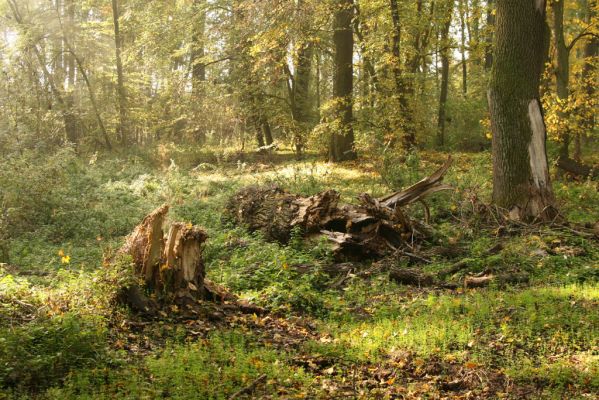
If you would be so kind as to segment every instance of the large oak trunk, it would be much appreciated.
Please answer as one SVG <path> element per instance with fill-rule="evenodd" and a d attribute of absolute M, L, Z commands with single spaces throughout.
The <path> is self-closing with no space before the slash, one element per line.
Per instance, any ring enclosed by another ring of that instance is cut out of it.
<path fill-rule="evenodd" d="M 497 0 L 497 27 L 493 66 L 489 92 L 489 106 L 493 136 L 493 199 L 496 204 L 510 211 L 510 216 L 519 219 L 529 219 L 534 218 L 549 219 L 555 217 L 554 198 L 549 177 L 545 144 L 546 134 L 538 89 L 541 75 L 546 58 L 548 45 L 545 17 L 545 0 Z"/>

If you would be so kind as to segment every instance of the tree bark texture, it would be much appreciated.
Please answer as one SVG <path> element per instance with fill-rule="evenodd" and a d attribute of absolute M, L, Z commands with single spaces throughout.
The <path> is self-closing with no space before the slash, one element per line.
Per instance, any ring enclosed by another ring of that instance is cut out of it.
<path fill-rule="evenodd" d="M 488 96 L 493 136 L 493 199 L 496 204 L 510 211 L 510 217 L 522 219 L 541 218 L 545 219 L 555 217 L 554 198 L 549 177 L 546 149 L 546 133 L 539 95 L 539 84 L 548 49 L 545 7 L 545 0 L 497 0 L 497 29 L 494 50 L 494 60 Z"/>
<path fill-rule="evenodd" d="M 329 154 L 330 161 L 335 162 L 356 159 L 357 155 L 354 146 L 353 115 L 353 42 L 352 20 L 353 14 L 353 0 L 339 0 L 336 4 L 333 39 L 335 49 L 334 62 L 335 68 L 334 72 L 333 95 L 335 102 L 335 118 L 338 122 L 338 129 L 332 133 Z"/>
<path fill-rule="evenodd" d="M 449 76 L 450 48 L 449 33 L 453 11 L 453 3 L 448 3 L 444 16 L 443 27 L 441 33 L 441 78 L 441 85 L 439 101 L 439 107 L 437 129 L 437 144 L 440 148 L 445 145 L 446 137 L 446 106 L 448 95 Z"/>

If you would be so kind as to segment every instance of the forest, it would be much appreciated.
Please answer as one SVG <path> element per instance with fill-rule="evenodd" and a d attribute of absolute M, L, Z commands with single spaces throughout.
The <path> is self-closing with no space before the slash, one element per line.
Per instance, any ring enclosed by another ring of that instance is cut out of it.
<path fill-rule="evenodd" d="M 0 0 L 0 400 L 41 399 L 599 399 L 599 41 L 599 1 L 587 0 Z"/>

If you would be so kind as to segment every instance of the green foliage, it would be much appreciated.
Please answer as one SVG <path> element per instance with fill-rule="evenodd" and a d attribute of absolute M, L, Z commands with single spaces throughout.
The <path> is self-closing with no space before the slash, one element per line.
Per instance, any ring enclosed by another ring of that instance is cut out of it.
<path fill-rule="evenodd" d="M 37 390 L 57 384 L 70 372 L 89 366 L 95 365 L 106 355 L 106 329 L 101 318 L 68 313 L 63 315 L 47 319 L 40 319 L 21 326 L 0 328 L 0 387 L 17 386 L 22 389 L 27 388 Z"/>
<path fill-rule="evenodd" d="M 389 151 L 385 151 L 381 160 L 379 171 L 382 179 L 386 186 L 392 190 L 399 190 L 408 186 L 416 182 L 421 178 L 420 165 L 420 159 L 418 153 L 414 151 L 406 153 Z"/>
<path fill-rule="evenodd" d="M 169 345 L 154 358 L 149 358 L 141 365 L 133 369 L 109 370 L 98 368 L 76 374 L 66 381 L 64 389 L 53 389 L 47 394 L 50 399 L 80 398 L 111 399 L 116 397 L 126 399 L 167 397 L 177 399 L 201 398 L 206 399 L 227 399 L 234 393 L 248 385 L 262 374 L 266 374 L 268 378 L 267 393 L 277 392 L 290 393 L 297 392 L 309 383 L 309 375 L 298 368 L 287 364 L 287 355 L 259 346 L 241 332 L 232 331 L 228 333 L 214 333 L 205 340 L 184 345 Z"/>

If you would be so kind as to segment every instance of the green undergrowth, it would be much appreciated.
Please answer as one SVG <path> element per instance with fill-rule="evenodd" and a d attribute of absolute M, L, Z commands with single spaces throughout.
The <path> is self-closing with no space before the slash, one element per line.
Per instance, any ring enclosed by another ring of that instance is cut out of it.
<path fill-rule="evenodd" d="M 315 376 L 292 361 L 302 355 L 324 357 L 346 364 L 383 363 L 395 351 L 408 351 L 417 360 L 443 360 L 483 371 L 506 374 L 518 384 L 541 387 L 540 399 L 580 391 L 591 394 L 599 392 L 598 372 L 599 330 L 599 248 L 596 241 L 559 227 L 503 230 L 471 211 L 473 203 L 490 201 L 490 154 L 456 154 L 446 178 L 456 189 L 436 194 L 428 200 L 433 233 L 422 249 L 430 263 L 414 265 L 402 258 L 397 267 L 417 267 L 434 274 L 464 259 L 465 268 L 446 278 L 459 284 L 468 273 L 526 273 L 528 284 L 472 290 L 405 287 L 392 283 L 384 271 L 367 279 L 349 275 L 344 285 L 336 287 L 324 268 L 333 262 L 329 244 L 321 240 L 305 242 L 296 231 L 287 245 L 270 243 L 223 218 L 223 210 L 229 196 L 244 185 L 273 184 L 307 196 L 329 188 L 339 190 L 343 202 L 353 202 L 361 191 L 379 196 L 415 182 L 438 167 L 447 154 L 429 152 L 411 157 L 402 165 L 395 158 L 331 165 L 311 156 L 299 161 L 284 153 L 276 160 L 243 156 L 234 151 L 208 152 L 169 145 L 131 156 L 77 155 L 68 148 L 48 157 L 49 173 L 33 167 L 34 153 L 5 162 L 0 178 L 6 220 L 0 221 L 0 244 L 9 250 L 1 255 L 0 294 L 0 398 L 225 398 L 266 374 L 255 396 L 286 398 L 313 396 Z M 107 269 L 102 259 L 113 256 L 127 234 L 149 211 L 166 202 L 171 206 L 169 220 L 189 222 L 204 227 L 210 237 L 203 252 L 208 276 L 241 297 L 280 315 L 311 319 L 317 338 L 285 352 L 258 341 L 252 332 L 223 328 L 202 339 L 189 339 L 174 333 L 149 354 L 128 354 L 114 348 L 116 322 L 128 317 L 127 310 L 114 308 L 114 289 L 128 282 L 126 259 Z M 599 217 L 599 196 L 594 183 L 562 180 L 553 184 L 561 212 L 575 223 L 594 223 Z M 22 167 L 32 180 L 18 183 L 9 173 Z M 424 217 L 423 207 L 418 203 L 407 211 L 416 218 Z M 491 254 L 487 251 L 500 243 L 502 250 Z M 369 268 L 367 260 L 357 268 Z"/>
<path fill-rule="evenodd" d="M 146 358 L 142 363 L 128 368 L 110 369 L 105 367 L 95 368 L 73 374 L 64 387 L 53 389 L 47 392 L 45 398 L 58 400 L 68 398 L 91 399 L 105 399 L 124 398 L 129 399 L 158 398 L 189 399 L 193 398 L 212 399 L 227 399 L 242 388 L 250 384 L 261 376 L 265 374 L 264 384 L 254 395 L 263 396 L 269 395 L 286 396 L 303 392 L 310 382 L 310 375 L 301 368 L 290 364 L 288 355 L 252 343 L 251 337 L 235 331 L 212 334 L 207 339 L 185 344 L 169 344 L 154 356 Z"/>

